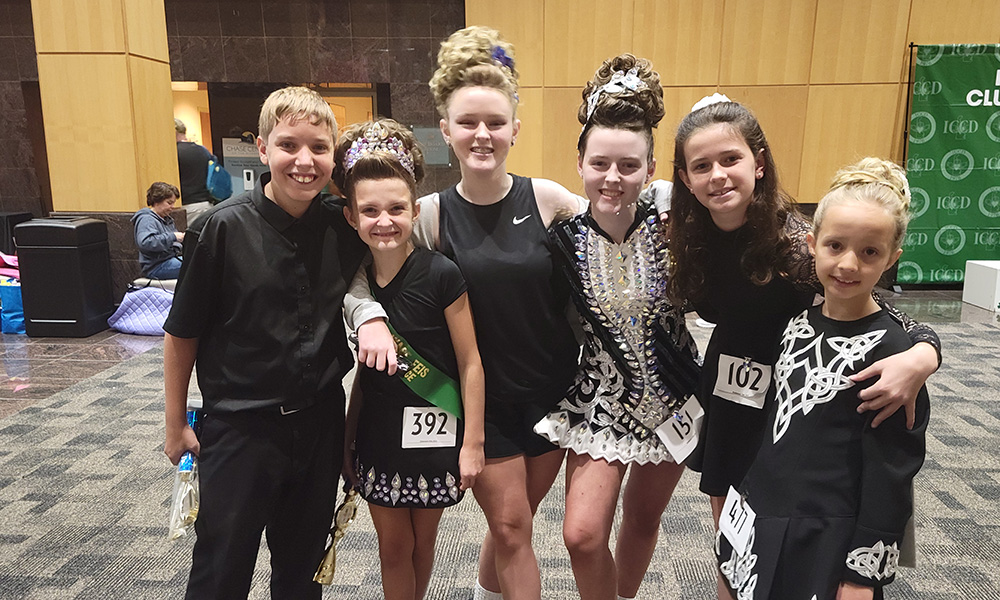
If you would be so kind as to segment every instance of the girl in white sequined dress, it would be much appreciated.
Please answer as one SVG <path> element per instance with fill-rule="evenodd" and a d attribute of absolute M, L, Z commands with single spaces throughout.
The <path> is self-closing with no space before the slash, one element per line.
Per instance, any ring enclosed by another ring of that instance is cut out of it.
<path fill-rule="evenodd" d="M 550 234 L 574 293 L 586 337 L 583 359 L 574 383 L 560 404 L 536 425 L 534 430 L 567 450 L 566 510 L 563 533 L 582 600 L 603 600 L 634 597 L 651 558 L 659 528 L 659 521 L 684 468 L 674 460 L 655 430 L 672 424 L 687 395 L 694 392 L 698 379 L 697 350 L 684 325 L 683 314 L 666 301 L 667 260 L 665 231 L 653 207 L 640 198 L 640 192 L 655 172 L 652 131 L 664 114 L 660 80 L 648 61 L 626 54 L 607 60 L 584 89 L 579 119 L 584 126 L 578 145 L 578 167 L 590 205 L 588 212 L 551 227 Z M 632 470 L 625 490 L 622 523 L 614 556 L 609 549 L 610 532 L 625 471 Z"/>

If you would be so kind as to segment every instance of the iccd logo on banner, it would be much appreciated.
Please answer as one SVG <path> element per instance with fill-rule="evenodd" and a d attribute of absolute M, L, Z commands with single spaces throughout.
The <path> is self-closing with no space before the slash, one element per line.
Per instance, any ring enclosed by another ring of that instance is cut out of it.
<path fill-rule="evenodd" d="M 904 261 L 899 263 L 897 270 L 897 281 L 901 283 L 917 283 L 923 281 L 923 272 L 920 266 L 916 262 L 910 261 Z"/>
<path fill-rule="evenodd" d="M 995 142 L 1000 143 L 1000 110 L 992 114 L 988 119 L 985 125 L 985 132 L 990 139 Z"/>
<path fill-rule="evenodd" d="M 954 149 L 945 154 L 941 161 L 941 171 L 944 177 L 952 181 L 959 181 L 965 178 L 972 172 L 974 165 L 974 159 L 970 152 L 963 149 Z"/>
<path fill-rule="evenodd" d="M 941 254 L 947 256 L 955 255 L 963 249 L 966 243 L 966 232 L 956 225 L 947 225 L 939 230 L 935 236 L 934 242 L 936 250 Z"/>
<path fill-rule="evenodd" d="M 912 143 L 921 144 L 930 140 L 935 134 L 937 125 L 935 119 L 929 112 L 922 111 L 911 114 L 909 138 Z"/>
<path fill-rule="evenodd" d="M 929 236 L 926 232 L 920 231 L 911 231 L 906 233 L 903 242 L 902 247 L 907 250 L 911 251 L 927 244 L 929 240 Z"/>
<path fill-rule="evenodd" d="M 973 244 L 974 246 L 990 252 L 994 251 L 1000 243 L 1000 231 L 993 229 L 988 230 L 980 230 L 973 233 Z"/>
<path fill-rule="evenodd" d="M 980 126 L 979 122 L 973 119 L 961 118 L 950 120 L 944 121 L 942 130 L 946 133 L 953 134 L 957 140 L 964 140 L 966 136 L 977 132 Z"/>
<path fill-rule="evenodd" d="M 943 90 L 943 85 L 941 82 L 933 80 L 919 80 L 913 83 L 913 95 L 924 99 L 929 96 L 938 94 Z"/>
<path fill-rule="evenodd" d="M 931 171 L 935 170 L 936 163 L 934 159 L 929 157 L 919 157 L 917 158 L 908 158 L 906 162 L 906 171 L 909 173 L 917 173 Z"/>
<path fill-rule="evenodd" d="M 918 65 L 925 66 L 930 66 L 936 63 L 942 57 L 944 50 L 943 45 L 921 45 L 918 47 L 916 59 Z"/>
<path fill-rule="evenodd" d="M 980 210 L 984 216 L 992 218 L 1000 217 L 1000 186 L 995 186 L 987 189 L 980 195 L 978 203 Z"/>
<path fill-rule="evenodd" d="M 970 207 L 972 202 L 970 196 L 950 195 L 937 197 L 937 209 L 941 211 L 946 211 L 948 215 L 955 216 L 958 212 Z"/>
<path fill-rule="evenodd" d="M 929 196 L 926 191 L 918 187 L 911 187 L 910 191 L 911 193 L 910 211 L 913 219 L 921 217 L 928 209 L 930 205 L 930 201 Z"/>

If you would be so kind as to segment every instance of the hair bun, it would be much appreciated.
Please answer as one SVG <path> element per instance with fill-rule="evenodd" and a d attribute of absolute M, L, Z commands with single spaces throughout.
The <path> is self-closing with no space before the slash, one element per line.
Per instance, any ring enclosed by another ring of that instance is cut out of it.
<path fill-rule="evenodd" d="M 835 175 L 830 187 L 831 191 L 837 188 L 859 186 L 874 184 L 885 186 L 892 190 L 903 203 L 905 208 L 909 206 L 911 196 L 905 172 L 900 166 L 890 161 L 874 157 L 866 157 L 853 164 L 842 168 Z"/>
<path fill-rule="evenodd" d="M 504 92 L 516 104 L 518 73 L 515 66 L 513 46 L 501 38 L 497 30 L 482 26 L 471 26 L 454 32 L 441 44 L 437 57 L 438 66 L 429 83 L 437 107 L 441 116 L 446 116 L 447 103 L 453 93 L 464 86 L 477 85 L 494 88 Z"/>
<path fill-rule="evenodd" d="M 647 127 L 652 128 L 657 126 L 665 114 L 662 89 L 659 76 L 653 69 L 651 62 L 628 53 L 624 53 L 604 61 L 593 77 L 586 85 L 582 93 L 582 103 L 578 111 L 578 121 L 585 126 L 597 114 L 600 121 L 642 120 Z"/>

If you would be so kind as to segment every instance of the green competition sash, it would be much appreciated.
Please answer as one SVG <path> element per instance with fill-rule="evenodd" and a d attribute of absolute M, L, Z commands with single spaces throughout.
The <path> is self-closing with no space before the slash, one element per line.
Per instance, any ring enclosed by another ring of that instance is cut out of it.
<path fill-rule="evenodd" d="M 418 354 L 398 333 L 391 325 L 387 324 L 397 346 L 397 359 L 399 363 L 407 365 L 406 371 L 400 374 L 405 384 L 416 394 L 439 408 L 453 414 L 457 419 L 462 419 L 462 410 L 461 395 L 459 383 L 433 365 Z"/>

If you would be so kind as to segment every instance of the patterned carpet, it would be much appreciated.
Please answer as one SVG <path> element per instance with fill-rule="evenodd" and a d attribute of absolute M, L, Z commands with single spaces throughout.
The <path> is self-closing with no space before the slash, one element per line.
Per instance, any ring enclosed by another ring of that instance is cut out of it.
<path fill-rule="evenodd" d="M 160 599 L 181 597 L 189 564 L 191 542 L 166 543 L 166 516 L 173 471 L 162 453 L 162 351 L 158 347 L 79 383 L 43 401 L 0 420 L 0 599 Z M 1000 328 L 996 323 L 935 324 L 946 350 L 943 368 L 931 381 L 932 414 L 926 464 L 916 481 L 918 569 L 905 569 L 886 597 L 904 599 L 1000 599 L 1000 376 L 996 367 Z M 686 473 L 663 520 L 660 541 L 639 597 L 647 599 L 705 599 L 714 595 L 714 564 L 710 554 L 711 526 L 707 500 L 696 491 L 694 474 Z M 436 567 L 428 595 L 430 599 L 465 600 L 471 597 L 478 547 L 485 523 L 472 498 L 446 513 L 441 526 Z M 375 534 L 364 508 L 342 543 L 336 583 L 325 592 L 327 598 L 372 599 L 381 598 Z M 562 487 L 561 478 L 542 506 L 536 522 L 535 543 L 542 571 L 544 599 L 577 598 L 568 558 L 560 537 Z M 262 550 L 251 598 L 267 598 L 267 552 Z"/>

